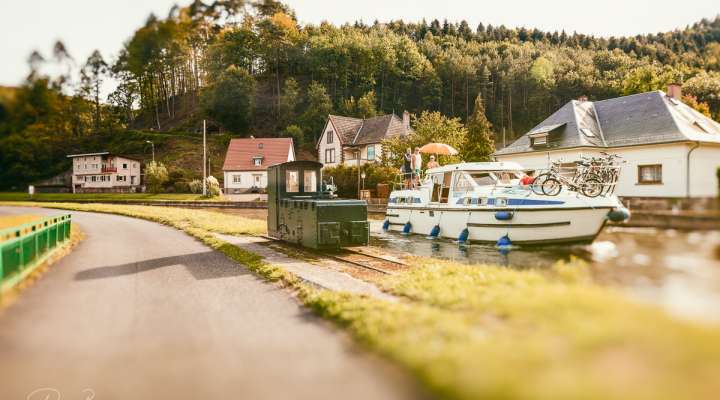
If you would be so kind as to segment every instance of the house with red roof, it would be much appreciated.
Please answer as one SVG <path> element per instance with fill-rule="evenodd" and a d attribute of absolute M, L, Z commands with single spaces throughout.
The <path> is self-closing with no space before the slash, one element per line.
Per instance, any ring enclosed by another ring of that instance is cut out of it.
<path fill-rule="evenodd" d="M 249 138 L 231 139 L 223 166 L 225 194 L 229 194 L 253 192 L 263 192 L 267 186 L 267 167 L 271 165 L 295 160 L 294 146 L 292 138 Z"/>

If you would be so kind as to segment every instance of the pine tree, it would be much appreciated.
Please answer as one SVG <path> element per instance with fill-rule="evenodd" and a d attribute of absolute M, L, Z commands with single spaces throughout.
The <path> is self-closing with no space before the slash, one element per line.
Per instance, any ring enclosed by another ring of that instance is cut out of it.
<path fill-rule="evenodd" d="M 465 160 L 470 161 L 489 161 L 494 150 L 494 145 L 492 129 L 492 125 L 485 116 L 485 110 L 483 100 L 480 93 L 475 99 L 474 110 L 467 123 L 467 135 L 462 150 L 462 155 Z"/>

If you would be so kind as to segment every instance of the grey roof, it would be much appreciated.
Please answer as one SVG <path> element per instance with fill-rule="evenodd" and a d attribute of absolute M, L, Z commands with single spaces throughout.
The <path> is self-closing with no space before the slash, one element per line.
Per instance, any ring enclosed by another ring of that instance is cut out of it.
<path fill-rule="evenodd" d="M 329 119 L 337 131 L 343 145 L 362 145 L 366 144 L 379 143 L 386 138 L 414 133 L 411 127 L 404 127 L 401 119 L 393 114 L 388 114 L 380 116 L 366 119 L 362 119 L 342 116 L 330 115 Z"/>
<path fill-rule="evenodd" d="M 720 142 L 720 124 L 703 115 L 681 102 L 671 98 L 661 91 L 654 91 L 639 94 L 592 102 L 570 101 L 542 122 L 511 144 L 495 153 L 497 155 L 578 147 L 616 147 L 645 144 L 691 141 Z M 539 132 L 549 132 L 546 146 L 534 148 L 530 145 L 529 135 Z"/>

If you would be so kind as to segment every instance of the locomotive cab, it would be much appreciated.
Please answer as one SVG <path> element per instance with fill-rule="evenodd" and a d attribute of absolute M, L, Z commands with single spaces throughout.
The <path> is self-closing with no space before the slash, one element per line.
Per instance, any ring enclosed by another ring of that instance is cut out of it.
<path fill-rule="evenodd" d="M 331 193 L 326 191 L 322 179 L 322 163 L 311 161 L 292 161 L 268 167 L 268 236 L 315 249 L 334 249 L 345 247 L 367 245 L 369 241 L 369 232 L 367 216 L 367 203 L 361 200 L 335 199 Z"/>

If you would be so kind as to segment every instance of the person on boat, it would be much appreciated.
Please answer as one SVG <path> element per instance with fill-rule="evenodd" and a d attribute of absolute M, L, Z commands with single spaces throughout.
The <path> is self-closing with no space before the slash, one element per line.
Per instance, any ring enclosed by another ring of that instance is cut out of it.
<path fill-rule="evenodd" d="M 405 188 L 410 188 L 412 177 L 412 173 L 413 169 L 412 165 L 414 157 L 413 157 L 411 148 L 407 148 L 403 160 L 402 171 L 403 175 Z"/>
<path fill-rule="evenodd" d="M 426 167 L 428 169 L 430 169 L 440 167 L 440 165 L 436 160 L 434 155 L 432 155 L 429 157 L 429 161 Z"/>
<path fill-rule="evenodd" d="M 520 183 L 521 186 L 529 186 L 533 184 L 535 179 L 534 175 L 535 173 L 533 170 L 529 171 L 521 178 Z"/>
<path fill-rule="evenodd" d="M 422 158 L 419 147 L 416 147 L 413 156 L 413 163 L 412 163 L 414 178 L 414 185 L 418 187 L 419 183 L 421 174 L 422 164 Z"/>

